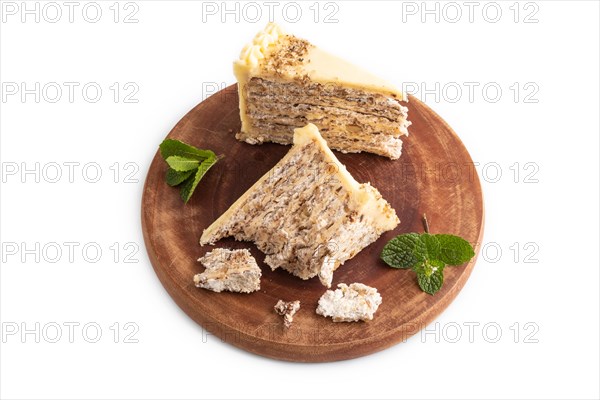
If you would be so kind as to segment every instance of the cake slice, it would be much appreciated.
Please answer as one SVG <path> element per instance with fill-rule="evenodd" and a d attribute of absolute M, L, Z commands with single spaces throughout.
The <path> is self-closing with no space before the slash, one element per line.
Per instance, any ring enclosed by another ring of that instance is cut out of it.
<path fill-rule="evenodd" d="M 372 185 L 358 183 L 332 153 L 315 125 L 310 124 L 295 131 L 293 147 L 278 163 L 239 198 L 231 207 L 203 232 L 200 241 L 201 245 L 212 244 L 222 238 L 232 236 L 238 240 L 253 241 L 261 251 L 266 254 L 265 263 L 273 269 L 282 268 L 303 279 L 308 279 L 318 275 L 321 282 L 329 287 L 332 281 L 333 271 L 379 237 L 383 232 L 394 229 L 400 223 L 393 209 Z"/>
<path fill-rule="evenodd" d="M 346 322 L 365 321 L 372 320 L 374 315 L 382 301 L 381 296 L 376 289 L 360 283 L 354 283 L 349 286 L 343 283 L 338 285 L 338 289 L 326 291 L 319 300 L 316 312 L 317 314 L 332 318 L 334 322 Z"/>
<path fill-rule="evenodd" d="M 199 260 L 206 268 L 205 272 L 194 275 L 194 282 L 196 287 L 207 289 L 215 292 L 228 291 L 232 292 L 249 293 L 260 290 L 260 285 L 261 271 L 254 258 L 247 249 L 234 250 L 219 248 L 207 253 Z"/>
<path fill-rule="evenodd" d="M 265 29 L 257 34 L 253 41 L 242 50 L 240 57 L 234 64 L 234 71 L 238 84 L 241 130 L 236 137 L 251 144 L 270 142 L 285 144 L 292 143 L 294 128 L 313 123 L 318 127 L 330 148 L 346 152 L 369 152 L 395 159 L 400 157 L 402 144 L 400 136 L 408 134 L 407 108 L 401 102 L 407 100 L 403 93 L 385 81 L 313 45 L 307 41 L 285 33 L 275 23 L 269 23 Z"/>

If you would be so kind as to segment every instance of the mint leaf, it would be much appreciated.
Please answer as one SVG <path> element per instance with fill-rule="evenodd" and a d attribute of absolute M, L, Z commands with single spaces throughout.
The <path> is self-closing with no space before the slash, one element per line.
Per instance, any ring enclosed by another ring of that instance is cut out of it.
<path fill-rule="evenodd" d="M 166 159 L 167 164 L 176 171 L 182 172 L 194 170 L 198 168 L 200 164 L 200 162 L 196 160 L 192 160 L 179 156 L 171 156 Z"/>
<path fill-rule="evenodd" d="M 430 263 L 425 262 L 418 264 L 414 269 L 417 274 L 417 280 L 420 288 L 425 292 L 432 295 L 439 291 L 443 285 L 444 277 L 443 273 L 444 265 L 442 262 L 434 261 Z"/>
<path fill-rule="evenodd" d="M 176 186 L 180 184 L 190 177 L 194 172 L 193 170 L 187 171 L 177 171 L 171 168 L 169 168 L 166 175 L 166 180 L 168 185 L 172 186 Z"/>
<path fill-rule="evenodd" d="M 165 139 L 159 146 L 161 155 L 170 167 L 166 174 L 166 180 L 168 185 L 175 186 L 182 184 L 180 194 L 182 199 L 187 203 L 191 197 L 199 182 L 206 173 L 222 156 L 217 157 L 213 151 L 198 149 L 175 139 Z"/>
<path fill-rule="evenodd" d="M 419 234 L 415 233 L 409 233 L 407 234 L 399 235 L 389 241 L 384 247 L 380 256 L 383 261 L 393 268 L 397 268 L 406 269 L 411 268 L 416 264 L 424 260 L 426 253 L 426 244 L 420 240 Z"/>
<path fill-rule="evenodd" d="M 384 247 L 380 256 L 382 260 L 392 267 L 406 269 L 411 267 L 417 275 L 417 280 L 421 289 L 431 295 L 439 291 L 443 284 L 444 278 L 443 271 L 446 265 L 460 265 L 472 259 L 474 251 L 469 242 L 457 236 L 445 234 L 432 235 L 428 233 L 409 233 L 400 235 L 390 240 Z"/>
<path fill-rule="evenodd" d="M 181 190 L 181 197 L 186 204 L 191 197 L 199 182 L 206 173 L 219 159 L 215 156 L 211 156 L 202 162 L 195 172 L 195 175 L 190 176 L 185 182 Z"/>
<path fill-rule="evenodd" d="M 440 250 L 440 244 L 436 236 L 424 233 L 420 235 L 421 242 L 423 242 L 426 252 L 426 258 L 430 260 L 436 260 L 439 258 Z"/>
<path fill-rule="evenodd" d="M 186 157 L 185 158 L 196 160 L 200 162 L 210 157 L 211 156 L 215 156 L 214 152 L 207 150 L 202 150 L 186 144 L 180 141 L 172 139 L 165 139 L 160 145 L 159 147 L 161 155 L 165 160 L 172 156 Z"/>
<path fill-rule="evenodd" d="M 469 242 L 457 236 L 445 234 L 437 234 L 435 235 L 440 245 L 439 260 L 446 264 L 454 266 L 463 264 L 471 260 L 475 254 L 473 249 Z"/>

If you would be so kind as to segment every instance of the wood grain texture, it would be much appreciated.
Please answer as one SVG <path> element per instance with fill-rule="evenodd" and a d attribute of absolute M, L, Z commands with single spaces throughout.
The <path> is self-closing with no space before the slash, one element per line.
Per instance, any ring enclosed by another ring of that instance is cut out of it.
<path fill-rule="evenodd" d="M 366 355 L 389 347 L 404 340 L 422 329 L 446 308 L 466 283 L 477 258 L 465 266 L 445 268 L 445 286 L 433 297 L 419 290 L 414 272 L 389 268 L 378 258 L 383 246 L 398 233 L 422 232 L 421 214 L 427 213 L 432 233 L 449 233 L 462 236 L 474 245 L 477 254 L 483 231 L 484 210 L 480 183 L 467 150 L 449 126 L 423 103 L 411 96 L 409 102 L 410 136 L 404 139 L 403 155 L 395 162 L 376 155 L 334 153 L 359 182 L 371 182 L 396 210 L 401 222 L 394 231 L 388 232 L 336 271 L 333 284 L 359 282 L 378 288 L 384 301 L 372 321 L 364 323 L 336 323 L 315 313 L 318 300 L 325 290 L 316 277 L 305 282 L 282 270 L 271 271 L 263 262 L 264 256 L 253 244 L 226 239 L 217 243 L 218 247 L 249 248 L 263 271 L 260 291 L 251 294 L 215 293 L 195 287 L 191 278 L 204 269 L 196 260 L 214 247 L 198 244 L 202 232 L 257 180 L 283 157 L 290 147 L 273 144 L 255 146 L 237 141 L 233 135 L 240 129 L 237 88 L 232 85 L 197 105 L 175 126 L 168 136 L 225 155 L 202 180 L 190 202 L 184 205 L 179 196 L 179 189 L 169 187 L 165 182 L 166 164 L 157 151 L 147 175 L 142 202 L 142 225 L 146 247 L 155 272 L 170 295 L 189 316 L 213 334 L 242 349 L 276 359 L 307 362 L 343 360 Z M 301 301 L 302 306 L 289 330 L 283 328 L 282 319 L 272 308 L 279 299 Z"/>

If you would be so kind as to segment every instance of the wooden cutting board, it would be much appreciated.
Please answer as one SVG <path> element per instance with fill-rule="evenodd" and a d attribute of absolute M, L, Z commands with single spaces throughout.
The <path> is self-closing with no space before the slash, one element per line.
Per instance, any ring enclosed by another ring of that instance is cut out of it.
<path fill-rule="evenodd" d="M 211 246 L 200 246 L 198 242 L 203 231 L 255 182 L 284 156 L 290 147 L 275 144 L 251 145 L 237 141 L 234 136 L 240 127 L 237 87 L 232 85 L 197 105 L 175 126 L 168 137 L 225 155 L 204 177 L 191 200 L 185 205 L 179 197 L 179 188 L 169 187 L 165 182 L 166 164 L 157 151 L 147 175 L 142 202 L 142 225 L 146 247 L 155 272 L 169 294 L 190 317 L 211 333 L 242 349 L 276 359 L 307 362 L 343 360 L 366 355 L 389 347 L 420 331 L 449 305 L 467 281 L 476 259 L 464 266 L 446 268 L 443 288 L 433 297 L 418 288 L 414 271 L 390 269 L 378 258 L 383 246 L 399 233 L 422 232 L 421 214 L 427 213 L 432 233 L 448 233 L 461 236 L 473 244 L 477 254 L 482 236 L 484 216 L 482 193 L 479 180 L 468 152 L 452 129 L 425 104 L 412 97 L 409 101 L 410 136 L 404 139 L 403 156 L 395 161 L 371 154 L 335 154 L 358 182 L 371 182 L 398 213 L 401 223 L 394 231 L 388 232 L 335 271 L 333 284 L 360 282 L 378 289 L 384 300 L 372 321 L 356 323 L 336 323 L 315 313 L 318 300 L 326 289 L 316 278 L 304 282 L 282 270 L 271 271 L 263 262 L 264 256 L 253 244 L 226 239 L 217 243 L 218 247 L 249 248 L 262 269 L 261 290 L 252 294 L 216 293 L 195 287 L 191 278 L 204 269 L 196 260 L 211 250 Z M 280 299 L 301 301 L 302 306 L 289 330 L 283 329 L 282 318 L 274 312 L 273 306 Z"/>

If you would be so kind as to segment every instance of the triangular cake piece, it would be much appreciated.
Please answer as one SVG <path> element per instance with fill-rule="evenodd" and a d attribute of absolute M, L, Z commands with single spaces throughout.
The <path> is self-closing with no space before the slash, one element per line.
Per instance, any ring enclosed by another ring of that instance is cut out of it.
<path fill-rule="evenodd" d="M 200 241 L 202 245 L 213 244 L 222 238 L 232 236 L 237 240 L 252 241 L 266 254 L 265 261 L 272 269 L 282 268 L 303 279 L 308 279 L 318 275 L 322 283 L 329 287 L 332 281 L 333 271 L 379 237 L 384 232 L 394 229 L 400 222 L 394 210 L 378 191 L 368 183 L 361 184 L 356 181 L 330 150 L 314 124 L 295 130 L 292 148 L 278 163 L 239 198 L 229 209 L 204 231 Z"/>
<path fill-rule="evenodd" d="M 265 29 L 257 34 L 253 41 L 243 49 L 239 59 L 234 64 L 234 72 L 238 81 L 241 130 L 236 137 L 251 144 L 257 144 L 268 141 L 283 144 L 292 144 L 294 128 L 311 123 L 316 125 L 331 148 L 345 152 L 369 152 L 395 159 L 400 157 L 402 144 L 400 136 L 408 134 L 407 108 L 402 103 L 406 98 L 403 93 L 385 81 L 339 58 L 324 51 L 305 40 L 284 33 L 278 25 L 270 22 Z"/>

